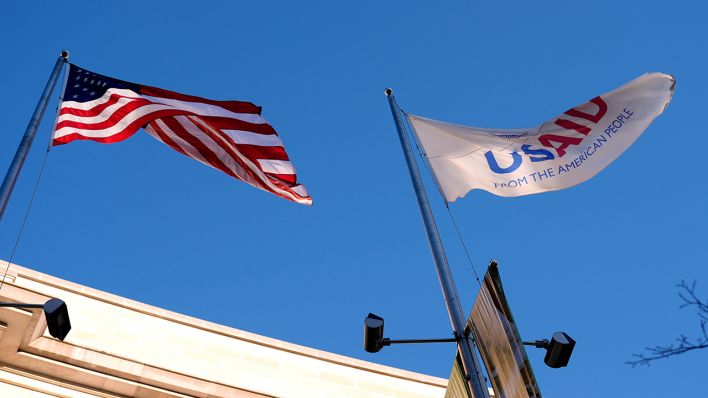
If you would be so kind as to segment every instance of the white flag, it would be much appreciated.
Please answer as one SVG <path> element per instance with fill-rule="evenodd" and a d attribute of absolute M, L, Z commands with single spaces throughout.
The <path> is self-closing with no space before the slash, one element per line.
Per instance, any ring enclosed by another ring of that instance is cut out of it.
<path fill-rule="evenodd" d="M 482 189 L 501 196 L 517 196 L 568 188 L 589 179 L 607 166 L 627 149 L 665 108 L 671 100 L 675 83 L 673 76 L 660 73 L 650 73 L 642 76 L 609 93 L 597 97 L 533 128 L 525 129 L 488 129 L 456 125 L 410 115 L 409 119 L 422 146 L 446 201 L 451 202 L 473 189 Z"/>

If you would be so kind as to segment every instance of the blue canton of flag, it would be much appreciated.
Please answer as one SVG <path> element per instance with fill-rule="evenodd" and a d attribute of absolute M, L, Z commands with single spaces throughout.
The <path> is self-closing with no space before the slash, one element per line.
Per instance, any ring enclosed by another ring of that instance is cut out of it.
<path fill-rule="evenodd" d="M 137 94 L 141 93 L 139 85 L 102 75 L 71 65 L 69 69 L 69 74 L 63 98 L 64 101 L 85 102 L 95 100 L 102 97 L 108 89 L 112 88 L 132 90 Z"/>

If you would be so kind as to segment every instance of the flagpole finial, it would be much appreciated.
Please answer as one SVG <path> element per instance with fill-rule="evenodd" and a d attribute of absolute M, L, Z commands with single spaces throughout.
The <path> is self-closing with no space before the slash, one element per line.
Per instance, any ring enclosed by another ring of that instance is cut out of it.
<path fill-rule="evenodd" d="M 385 95 L 387 96 L 391 96 L 393 94 L 393 90 L 390 88 L 386 88 L 385 91 Z"/>
<path fill-rule="evenodd" d="M 69 56 L 69 51 L 65 49 L 63 49 L 60 54 L 60 55 L 64 60 L 68 60 Z"/>

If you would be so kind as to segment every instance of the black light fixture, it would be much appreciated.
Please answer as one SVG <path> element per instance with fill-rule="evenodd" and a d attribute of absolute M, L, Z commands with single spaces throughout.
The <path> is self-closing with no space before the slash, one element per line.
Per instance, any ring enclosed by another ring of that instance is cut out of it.
<path fill-rule="evenodd" d="M 416 339 L 394 340 L 388 338 L 384 338 L 384 319 L 376 314 L 369 313 L 364 322 L 364 350 L 371 353 L 379 352 L 384 346 L 388 346 L 394 344 L 430 343 L 449 342 L 456 342 L 457 338 L 429 339 Z"/>
<path fill-rule="evenodd" d="M 43 304 L 34 304 L 18 303 L 0 302 L 0 307 L 27 308 L 39 308 L 43 309 L 49 332 L 51 336 L 63 341 L 66 337 L 71 329 L 67 305 L 64 301 L 56 298 L 52 298 Z"/>
<path fill-rule="evenodd" d="M 567 334 L 563 332 L 555 332 L 552 336 L 550 340 L 545 339 L 532 342 L 523 342 L 524 345 L 532 345 L 538 348 L 543 348 L 547 350 L 544 361 L 548 367 L 555 368 L 559 368 L 567 366 L 576 342 Z"/>
<path fill-rule="evenodd" d="M 376 314 L 369 313 L 364 322 L 365 329 L 364 332 L 364 350 L 371 353 L 375 353 L 381 350 L 384 345 L 384 334 L 383 330 L 384 326 L 384 319 Z"/>

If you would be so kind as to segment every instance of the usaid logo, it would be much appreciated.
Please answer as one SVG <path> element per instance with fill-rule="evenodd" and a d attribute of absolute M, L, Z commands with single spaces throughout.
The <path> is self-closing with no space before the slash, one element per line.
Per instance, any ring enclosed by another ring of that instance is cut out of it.
<path fill-rule="evenodd" d="M 563 157 L 566 153 L 566 149 L 570 146 L 579 145 L 583 140 L 591 131 L 591 127 L 579 124 L 571 120 L 559 118 L 554 121 L 554 124 L 566 130 L 571 134 L 574 132 L 578 133 L 582 136 L 573 135 L 544 134 L 538 137 L 538 141 L 541 146 L 552 149 L 537 148 L 533 148 L 531 144 L 525 144 L 521 146 L 521 150 L 525 156 L 532 162 L 541 162 Z M 607 112 L 608 108 L 606 102 L 599 96 L 594 98 L 587 103 L 564 112 L 564 114 L 575 118 L 587 120 L 593 125 L 598 123 Z M 500 167 L 494 155 L 491 151 L 486 151 L 485 156 L 490 169 L 497 174 L 504 174 L 513 172 L 520 167 L 523 161 L 523 156 L 516 151 L 510 153 L 512 160 L 511 166 L 506 167 Z M 577 108 L 585 108 L 590 104 L 594 104 L 599 110 L 594 114 L 587 113 Z"/>

